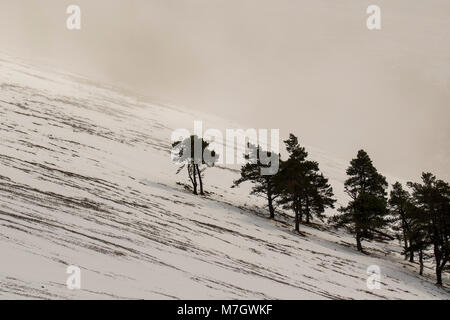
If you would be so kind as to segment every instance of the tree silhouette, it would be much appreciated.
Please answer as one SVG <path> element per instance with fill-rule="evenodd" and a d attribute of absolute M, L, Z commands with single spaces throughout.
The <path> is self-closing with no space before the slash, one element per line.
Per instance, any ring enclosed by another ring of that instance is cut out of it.
<path fill-rule="evenodd" d="M 424 216 L 422 221 L 426 221 L 422 230 L 425 234 L 424 239 L 432 244 L 436 267 L 435 268 L 437 284 L 442 286 L 442 273 L 450 259 L 450 187 L 448 183 L 438 179 L 432 173 L 422 173 L 422 183 L 415 183 L 409 182 L 408 186 L 412 189 L 412 193 L 415 205 L 419 208 Z"/>
<path fill-rule="evenodd" d="M 177 141 L 172 144 L 172 159 L 177 163 L 182 164 L 177 171 L 177 175 L 185 166 L 187 169 L 188 175 L 193 187 L 193 193 L 197 195 L 198 194 L 197 189 L 199 185 L 200 189 L 200 194 L 204 196 L 203 179 L 203 173 L 206 168 L 214 166 L 218 159 L 218 155 L 214 151 L 209 149 L 209 142 L 195 135 L 193 135 L 183 140 Z M 201 168 L 202 164 L 206 167 Z"/>
<path fill-rule="evenodd" d="M 276 192 L 275 187 L 274 178 L 278 170 L 279 159 L 279 155 L 275 155 L 278 157 L 276 164 L 271 161 L 264 161 L 262 155 L 264 152 L 266 159 L 272 158 L 272 153 L 264 150 L 259 146 L 248 144 L 249 152 L 245 156 L 247 163 L 241 167 L 241 172 L 240 170 L 241 177 L 234 181 L 233 187 L 238 186 L 242 183 L 248 181 L 252 182 L 254 185 L 251 190 L 251 194 L 260 195 L 266 198 L 268 203 L 270 218 L 274 220 L 275 214 L 275 201 L 279 196 Z"/>
<path fill-rule="evenodd" d="M 373 239 L 375 234 L 382 234 L 381 229 L 387 225 L 389 221 L 386 217 L 388 213 L 387 206 L 386 189 L 388 185 L 385 177 L 378 173 L 377 169 L 373 165 L 369 156 L 364 150 L 360 150 L 355 159 L 351 160 L 350 165 L 346 172 L 349 177 L 345 182 L 345 192 L 350 196 L 351 200 L 346 207 L 342 207 L 338 210 L 343 214 L 333 217 L 332 221 L 338 227 L 343 226 L 347 228 L 349 232 L 355 234 L 358 251 L 363 252 L 362 243 L 362 239 Z"/>
<path fill-rule="evenodd" d="M 410 261 L 413 262 L 414 260 L 414 251 L 410 250 L 411 244 L 411 231 L 412 225 L 411 209 L 412 211 L 411 197 L 408 191 L 404 190 L 401 183 L 397 182 L 392 185 L 392 189 L 390 193 L 389 206 L 390 211 L 393 217 L 393 222 L 399 223 L 399 227 L 393 226 L 394 230 L 401 230 L 404 249 L 405 261 L 408 257 L 409 252 Z"/>
<path fill-rule="evenodd" d="M 281 161 L 279 173 L 274 178 L 276 192 L 280 194 L 279 204 L 283 205 L 284 208 L 293 210 L 295 215 L 295 230 L 299 233 L 299 226 L 305 216 L 308 224 L 314 215 L 320 219 L 324 218 L 322 214 L 327 207 L 334 207 L 333 191 L 326 178 L 320 173 L 318 163 L 314 161 L 310 161 L 306 159 L 308 155 L 304 147 L 301 147 L 296 136 L 290 133 L 290 137 L 285 142 L 289 157 L 286 161 Z"/>

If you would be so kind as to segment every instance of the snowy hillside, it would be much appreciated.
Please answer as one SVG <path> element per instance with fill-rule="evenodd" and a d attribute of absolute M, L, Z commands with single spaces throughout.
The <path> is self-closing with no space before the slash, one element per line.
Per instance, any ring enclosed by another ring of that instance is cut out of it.
<path fill-rule="evenodd" d="M 276 222 L 266 219 L 261 199 L 248 196 L 249 185 L 230 189 L 237 172 L 226 168 L 213 168 L 206 172 L 206 190 L 212 192 L 204 198 L 192 195 L 182 187 L 188 181 L 185 172 L 175 175 L 177 168 L 169 159 L 170 134 L 176 127 L 192 130 L 193 120 L 202 120 L 207 127 L 234 128 L 233 124 L 208 115 L 140 102 L 117 91 L 93 85 L 87 81 L 67 75 L 42 71 L 2 57 L 0 65 L 0 298 L 73 298 L 192 299 L 196 298 L 291 299 L 449 299 L 449 293 L 434 286 L 434 274 L 428 265 L 424 278 L 418 276 L 417 265 L 402 261 L 399 243 L 364 243 L 371 253 L 369 257 L 355 251 L 353 238 L 345 233 L 327 230 L 321 225 L 310 227 L 301 226 L 306 235 L 302 237 L 294 233 L 292 222 L 288 217 L 279 215 Z M 340 203 L 346 202 L 343 192 L 346 163 L 335 160 L 318 151 L 309 150 L 331 181 Z M 68 290 L 66 286 L 66 268 L 70 265 L 80 266 L 81 270 L 81 290 Z M 371 264 L 381 267 L 381 290 L 369 290 L 366 285 L 367 269 Z"/>

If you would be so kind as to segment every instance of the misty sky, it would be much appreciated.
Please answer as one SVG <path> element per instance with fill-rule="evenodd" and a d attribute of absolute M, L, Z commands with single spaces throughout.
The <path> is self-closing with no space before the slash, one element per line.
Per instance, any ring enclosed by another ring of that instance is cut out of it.
<path fill-rule="evenodd" d="M 157 100 L 206 111 L 239 121 L 251 127 L 280 128 L 283 138 L 291 131 L 299 135 L 302 143 L 317 147 L 346 160 L 350 160 L 360 148 L 366 149 L 381 172 L 416 180 L 422 171 L 431 171 L 445 179 L 450 180 L 450 1 L 446 0 L 304 0 L 80 0 L 76 1 L 54 0 L 0 0 L 0 51 L 88 76 L 94 79 L 128 88 Z M 82 31 L 66 30 L 66 9 L 69 4 L 79 4 L 82 10 Z M 369 31 L 366 27 L 366 7 L 375 3 L 382 8 L 382 31 Z"/>

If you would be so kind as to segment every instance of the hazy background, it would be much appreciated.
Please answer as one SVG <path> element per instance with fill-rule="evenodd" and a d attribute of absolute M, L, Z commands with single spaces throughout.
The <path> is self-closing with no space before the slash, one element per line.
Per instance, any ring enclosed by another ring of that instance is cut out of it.
<path fill-rule="evenodd" d="M 350 160 L 360 148 L 366 148 L 380 171 L 409 179 L 417 179 L 421 171 L 431 171 L 448 180 L 450 176 L 450 0 L 326 0 L 108 0 L 0 0 L 0 51 L 88 76 L 93 79 L 129 88 L 154 99 L 218 114 L 253 127 L 280 128 L 284 138 L 291 131 L 299 135 L 303 143 L 320 148 L 337 157 Z M 82 10 L 82 31 L 70 31 L 65 28 L 68 4 L 79 4 Z M 369 31 L 366 27 L 366 7 L 375 3 L 382 8 L 382 31 Z"/>

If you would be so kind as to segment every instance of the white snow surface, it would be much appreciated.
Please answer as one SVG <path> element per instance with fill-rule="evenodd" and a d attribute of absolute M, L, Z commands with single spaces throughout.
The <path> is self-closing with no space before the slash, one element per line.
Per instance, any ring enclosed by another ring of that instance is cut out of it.
<path fill-rule="evenodd" d="M 251 185 L 245 184 L 238 188 L 229 188 L 239 174 L 235 169 L 222 166 L 207 169 L 205 179 L 206 197 L 194 196 L 182 186 L 189 182 L 184 171 L 176 176 L 177 166 L 170 161 L 170 135 L 175 128 L 192 129 L 194 120 L 202 120 L 205 126 L 218 129 L 237 128 L 236 124 L 216 117 L 174 107 L 151 104 L 126 95 L 117 89 L 97 85 L 83 78 L 29 66 L 3 55 L 0 59 L 0 299 L 305 299 L 449 299 L 448 288 L 435 287 L 432 267 L 428 264 L 423 277 L 418 277 L 418 265 L 403 261 L 399 242 L 363 242 L 370 254 L 366 255 L 357 252 L 351 235 L 332 229 L 325 223 L 318 222 L 310 227 L 302 225 L 303 236 L 293 233 L 293 222 L 289 214 L 278 214 L 275 222 L 268 219 L 263 199 L 248 195 Z M 311 158 L 319 161 L 322 171 L 330 178 L 340 205 L 346 202 L 343 187 L 347 163 L 308 147 Z M 81 290 L 68 290 L 66 269 L 70 264 L 81 268 Z M 381 288 L 373 290 L 367 288 L 367 267 L 377 264 L 381 270 Z M 328 210 L 327 215 L 334 215 L 336 210 Z"/>

